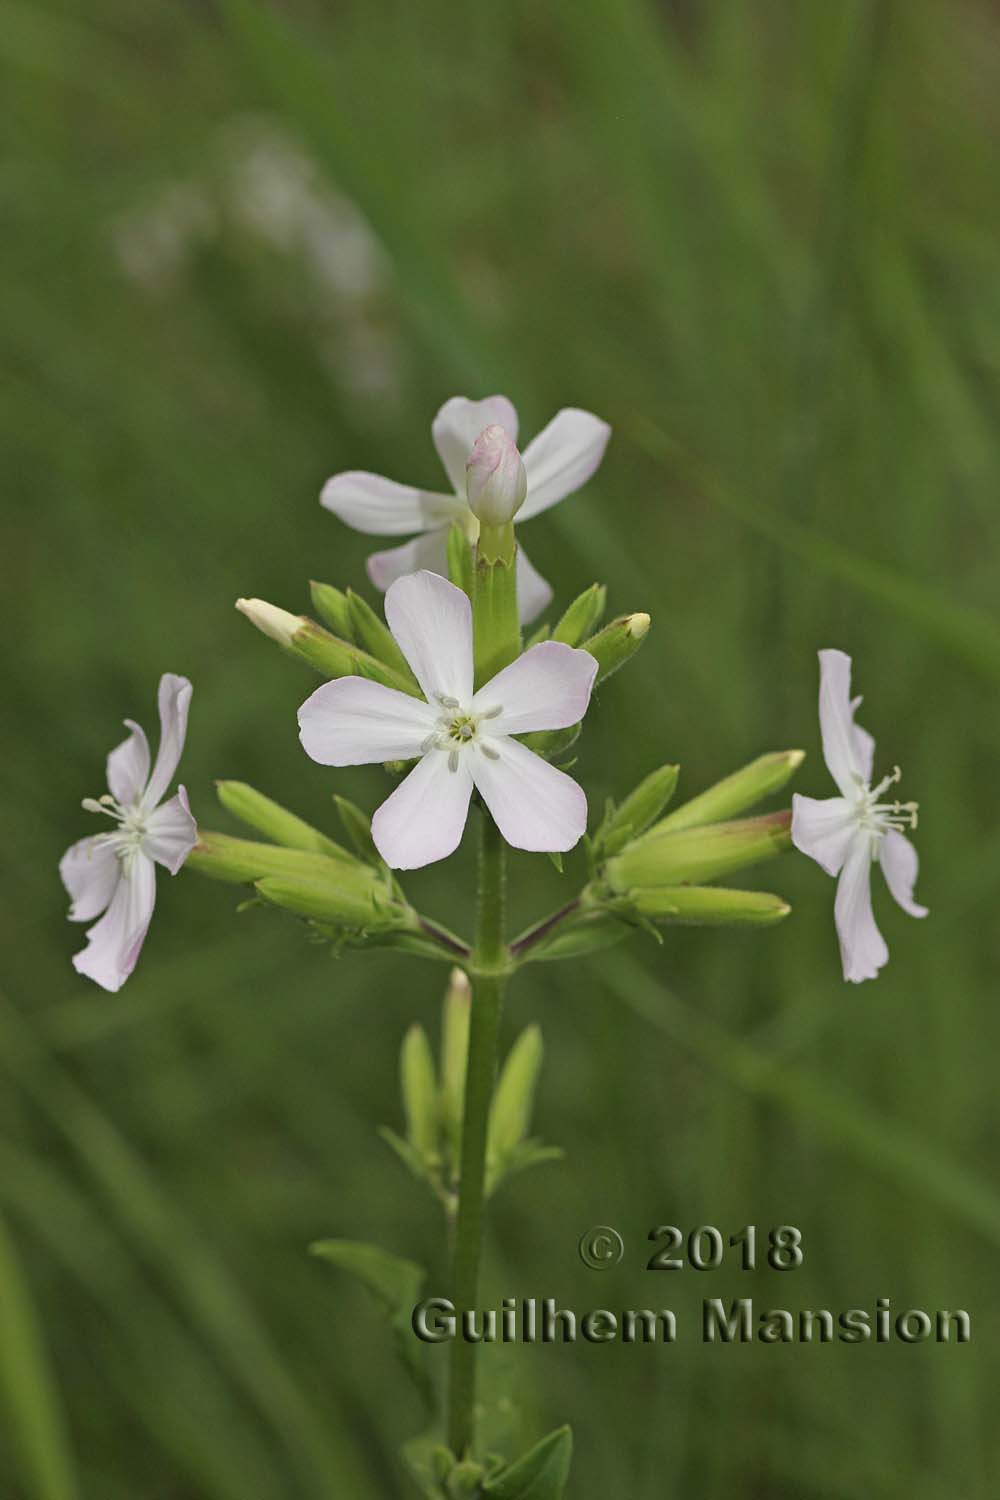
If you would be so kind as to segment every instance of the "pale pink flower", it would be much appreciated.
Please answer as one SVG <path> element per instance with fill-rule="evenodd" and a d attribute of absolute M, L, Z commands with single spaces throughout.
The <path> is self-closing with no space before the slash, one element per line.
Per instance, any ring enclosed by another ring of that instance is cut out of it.
<path fill-rule="evenodd" d="M 135 967 L 155 906 L 155 863 L 176 874 L 197 842 L 197 830 L 183 785 L 167 803 L 162 801 L 177 768 L 184 745 L 192 686 L 185 677 L 165 673 L 160 680 L 158 699 L 161 734 L 156 762 L 150 773 L 150 751 L 144 731 L 136 721 L 125 720 L 131 735 L 108 755 L 106 771 L 109 792 L 98 799 L 84 799 L 85 809 L 111 817 L 117 826 L 112 831 L 85 838 L 71 846 L 60 862 L 60 875 L 72 901 L 69 918 L 75 922 L 100 918 L 87 934 L 87 947 L 73 957 L 74 968 L 109 991 L 118 991 Z"/>
<path fill-rule="evenodd" d="M 453 520 L 463 524 L 471 541 L 477 538 L 479 524 L 467 502 L 467 468 L 477 440 L 487 427 L 499 426 L 516 446 L 519 416 L 509 399 L 498 395 L 475 401 L 456 396 L 443 404 L 432 425 L 432 438 L 452 487 L 449 493 L 425 491 L 364 471 L 343 472 L 326 481 L 320 503 L 357 531 L 374 535 L 420 535 L 402 546 L 370 555 L 367 570 L 375 586 L 384 591 L 397 578 L 424 569 L 447 576 L 447 533 Z M 592 476 L 602 459 L 612 429 L 590 412 L 566 407 L 528 445 L 522 456 L 526 479 L 526 498 L 517 513 L 518 522 L 533 518 L 576 491 Z M 522 622 L 533 620 L 551 602 L 552 590 L 518 547 L 518 594 Z"/>
<path fill-rule="evenodd" d="M 473 789 L 477 789 L 506 841 L 517 848 L 536 851 L 568 851 L 586 831 L 586 795 L 573 779 L 538 756 L 512 736 L 575 725 L 587 711 L 598 663 L 587 653 L 550 640 L 533 647 L 474 692 L 472 610 L 466 594 L 443 578 L 424 570 L 395 581 L 386 592 L 385 618 L 424 695 L 418 698 L 357 676 L 334 680 L 318 688 L 299 710 L 300 739 L 310 757 L 323 765 L 344 766 L 420 758 L 412 770 L 375 813 L 371 829 L 377 849 L 391 869 L 415 869 L 449 856 L 461 841 Z"/>
<path fill-rule="evenodd" d="M 892 896 L 908 915 L 926 917 L 928 909 L 914 902 L 913 889 L 918 873 L 918 852 L 900 830 L 917 826 L 917 803 L 879 800 L 901 778 L 898 767 L 872 787 L 875 740 L 853 720 L 862 698 L 851 698 L 851 658 L 837 649 L 819 651 L 821 672 L 819 709 L 824 758 L 841 796 L 819 801 L 797 794 L 793 797 L 792 840 L 798 849 L 816 861 L 829 875 L 839 877 L 835 906 L 835 919 L 846 980 L 857 983 L 874 977 L 889 959 L 888 948 L 873 918 L 870 884 L 871 864 L 879 863 Z"/>

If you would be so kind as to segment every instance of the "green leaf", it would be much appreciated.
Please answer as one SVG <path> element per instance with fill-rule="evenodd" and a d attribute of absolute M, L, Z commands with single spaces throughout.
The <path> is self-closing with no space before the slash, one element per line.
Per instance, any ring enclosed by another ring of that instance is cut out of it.
<path fill-rule="evenodd" d="M 342 1269 L 361 1281 L 388 1314 L 397 1353 L 426 1401 L 431 1404 L 432 1392 L 423 1358 L 424 1349 L 412 1334 L 411 1319 L 414 1306 L 419 1302 L 426 1277 L 425 1270 L 416 1264 L 370 1244 L 345 1240 L 324 1240 L 309 1245 L 310 1253 Z"/>
<path fill-rule="evenodd" d="M 482 1492 L 494 1500 L 559 1500 L 563 1496 L 572 1458 L 572 1434 L 569 1426 L 564 1426 L 546 1437 L 521 1458 L 484 1483 Z"/>

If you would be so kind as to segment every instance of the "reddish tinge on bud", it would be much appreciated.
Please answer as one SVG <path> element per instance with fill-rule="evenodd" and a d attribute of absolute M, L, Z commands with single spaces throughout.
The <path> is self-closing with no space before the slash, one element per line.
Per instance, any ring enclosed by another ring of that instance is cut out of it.
<path fill-rule="evenodd" d="M 527 492 L 527 476 L 520 452 L 503 427 L 494 423 L 481 432 L 474 445 L 466 467 L 466 488 L 469 507 L 480 522 L 488 526 L 499 527 L 509 523 L 524 502 Z"/>

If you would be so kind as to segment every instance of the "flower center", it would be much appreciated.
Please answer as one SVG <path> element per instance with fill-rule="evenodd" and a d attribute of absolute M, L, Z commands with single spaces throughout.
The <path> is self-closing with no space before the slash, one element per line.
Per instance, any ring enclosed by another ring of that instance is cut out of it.
<path fill-rule="evenodd" d="M 140 849 L 146 834 L 145 815 L 139 801 L 126 808 L 108 793 L 97 799 L 91 798 L 83 799 L 82 805 L 85 810 L 110 817 L 118 826 L 113 832 L 100 836 L 104 842 L 112 847 L 123 862 L 129 863 Z"/>
<path fill-rule="evenodd" d="M 480 725 L 482 721 L 494 719 L 502 713 L 502 704 L 475 713 L 469 708 L 463 707 L 458 700 L 450 696 L 438 694 L 436 699 L 441 711 L 434 729 L 421 746 L 423 754 L 435 749 L 447 751 L 449 759 L 449 770 L 457 772 L 461 751 L 475 744 L 488 759 L 499 759 L 498 752 L 480 737 Z"/>
<path fill-rule="evenodd" d="M 888 788 L 900 782 L 902 775 L 901 769 L 897 766 L 875 786 L 871 787 L 858 778 L 859 788 L 857 815 L 861 826 L 880 837 L 891 829 L 917 828 L 919 803 L 915 802 L 883 802 L 879 800 Z"/>

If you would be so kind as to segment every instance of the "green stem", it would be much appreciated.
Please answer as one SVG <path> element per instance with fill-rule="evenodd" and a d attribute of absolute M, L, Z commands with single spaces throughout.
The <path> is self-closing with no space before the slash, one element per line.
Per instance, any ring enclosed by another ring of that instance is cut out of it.
<path fill-rule="evenodd" d="M 477 1305 L 484 1212 L 484 1189 L 489 1115 L 497 1068 L 498 1037 L 508 960 L 504 939 L 505 880 L 505 846 L 497 827 L 484 809 L 479 865 L 479 904 L 476 945 L 469 971 L 473 989 L 464 1106 L 458 1207 L 453 1264 L 453 1300 L 458 1316 Z M 470 1449 L 474 1440 L 476 1387 L 476 1345 L 459 1338 L 451 1343 L 448 1425 L 448 1440 L 452 1451 L 460 1457 Z"/>

